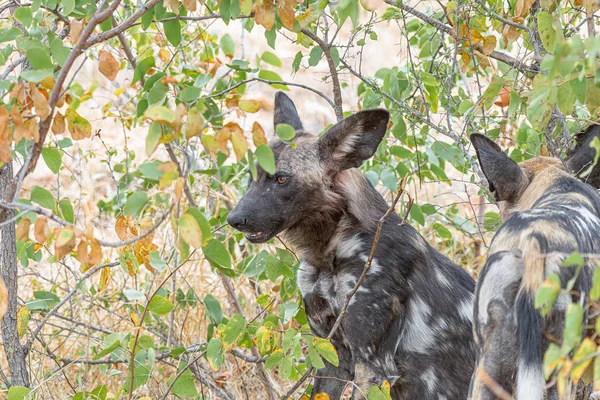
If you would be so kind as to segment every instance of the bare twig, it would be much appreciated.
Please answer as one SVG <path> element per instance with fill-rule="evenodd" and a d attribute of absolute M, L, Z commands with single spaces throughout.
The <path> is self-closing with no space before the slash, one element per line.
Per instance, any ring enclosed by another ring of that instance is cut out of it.
<path fill-rule="evenodd" d="M 502 400 L 511 400 L 514 398 L 507 392 L 492 378 L 489 375 L 483 368 L 478 368 L 477 373 L 479 380 L 496 396 Z"/>
<path fill-rule="evenodd" d="M 327 43 L 317 35 L 308 29 L 302 28 L 302 33 L 310 38 L 317 43 L 322 50 L 327 61 L 332 79 L 332 86 L 334 97 L 334 108 L 337 120 L 339 121 L 343 119 L 343 102 L 341 92 L 341 87 L 339 82 L 339 78 L 336 66 L 331 53 L 331 43 Z"/>
<path fill-rule="evenodd" d="M 325 100 L 335 111 L 335 103 L 331 99 L 321 92 L 309 86 L 304 85 L 291 82 L 266 80 L 261 78 L 255 77 L 239 82 L 225 90 L 208 96 L 206 97 L 218 97 L 226 94 L 247 83 L 254 82 L 254 81 L 266 83 L 270 85 L 284 85 L 298 87 L 308 90 L 318 95 Z"/>

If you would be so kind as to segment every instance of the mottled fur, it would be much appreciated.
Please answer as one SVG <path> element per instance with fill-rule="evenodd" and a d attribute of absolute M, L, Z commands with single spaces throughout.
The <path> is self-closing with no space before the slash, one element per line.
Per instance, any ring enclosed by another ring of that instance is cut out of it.
<path fill-rule="evenodd" d="M 480 378 L 482 370 L 518 400 L 543 400 L 545 383 L 542 371 L 543 354 L 549 344 L 546 336 L 561 338 L 565 309 L 573 299 L 560 297 L 545 319 L 534 306 L 535 295 L 545 279 L 553 273 L 558 273 L 563 287 L 575 274 L 575 267 L 560 267 L 563 259 L 575 250 L 587 255 L 600 253 L 600 198 L 592 187 L 570 176 L 563 168 L 560 160 L 544 157 L 537 157 L 518 164 L 509 159 L 495 143 L 481 135 L 472 135 L 471 139 L 477 152 L 482 169 L 488 179 L 490 188 L 501 210 L 505 221 L 494 237 L 490 247 L 488 258 L 477 283 L 474 310 L 475 339 L 478 349 L 478 371 L 474 375 L 471 391 L 471 399 L 496 399 Z M 579 274 L 574 287 L 575 292 L 585 295 L 590 290 L 592 265 L 586 265 Z"/>
<path fill-rule="evenodd" d="M 593 124 L 586 129 L 575 136 L 576 140 L 576 144 L 574 148 L 569 151 L 565 162 L 570 171 L 571 171 L 578 176 L 585 182 L 600 190 L 600 163 L 594 166 L 588 175 L 583 176 L 592 165 L 596 154 L 595 149 L 591 148 L 590 144 L 595 137 L 600 138 L 600 125 Z"/>
<path fill-rule="evenodd" d="M 465 399 L 476 358 L 471 331 L 474 282 L 466 272 L 432 248 L 416 230 L 393 213 L 384 224 L 371 267 L 364 282 L 352 300 L 340 327 L 332 341 L 338 352 L 340 363 L 338 367 L 328 364 L 317 372 L 312 394 L 327 393 L 331 399 L 339 399 L 348 381 L 353 380 L 359 389 L 353 394 L 358 399 L 370 386 L 386 379 L 393 383 L 392 395 L 394 399 Z M 275 154 L 277 169 L 275 177 L 286 176 L 286 184 L 279 184 L 260 169 L 258 181 L 253 182 L 228 219 L 231 225 L 245 232 L 251 240 L 262 242 L 279 233 L 296 248 L 302 259 L 297 278 L 311 328 L 316 335 L 325 337 L 329 334 L 349 292 L 355 286 L 371 250 L 378 221 L 388 209 L 388 204 L 357 168 L 375 152 L 386 131 L 389 114 L 383 110 L 362 111 L 336 124 L 319 138 L 304 132 L 291 99 L 278 92 L 275 103 L 275 122 L 295 125 L 297 131 L 296 148 L 276 140 L 270 144 Z"/>

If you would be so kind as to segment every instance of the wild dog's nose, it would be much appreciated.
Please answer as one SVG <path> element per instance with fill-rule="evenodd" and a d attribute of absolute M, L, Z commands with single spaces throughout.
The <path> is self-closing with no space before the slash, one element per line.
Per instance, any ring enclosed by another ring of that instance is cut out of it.
<path fill-rule="evenodd" d="M 242 213 L 231 212 L 228 217 L 227 220 L 228 224 L 235 228 L 236 229 L 240 230 L 241 228 L 247 224 L 247 218 L 243 215 L 240 214 Z"/>

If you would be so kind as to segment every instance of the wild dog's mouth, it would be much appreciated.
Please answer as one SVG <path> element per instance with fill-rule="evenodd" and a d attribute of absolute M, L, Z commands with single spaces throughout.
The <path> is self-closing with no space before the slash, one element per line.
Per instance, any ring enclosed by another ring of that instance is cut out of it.
<path fill-rule="evenodd" d="M 246 233 L 244 234 L 245 236 L 250 242 L 255 243 L 263 243 L 269 240 L 272 236 L 269 232 L 258 232 L 254 233 Z"/>

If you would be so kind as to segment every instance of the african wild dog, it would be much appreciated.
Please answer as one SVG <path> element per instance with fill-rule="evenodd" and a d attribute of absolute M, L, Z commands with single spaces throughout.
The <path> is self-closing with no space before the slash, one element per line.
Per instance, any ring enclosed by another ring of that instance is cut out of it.
<path fill-rule="evenodd" d="M 357 167 L 373 156 L 387 129 L 389 113 L 381 109 L 361 111 L 337 123 L 319 138 L 305 132 L 293 102 L 280 91 L 275 98 L 274 125 L 287 122 L 296 130 L 295 147 L 276 140 L 269 143 L 276 157 L 277 172 L 272 176 L 259 168 L 258 179 L 250 184 L 246 193 L 227 219 L 231 226 L 246 233 L 246 238 L 253 243 L 265 242 L 280 233 L 295 246 L 302 258 L 297 277 L 311 328 L 316 335 L 326 337 L 332 328 L 349 291 L 354 287 L 371 250 L 377 223 L 389 208 L 386 202 Z M 472 336 L 472 305 L 474 282 L 467 273 L 431 247 L 413 227 L 402 223 L 401 218 L 393 213 L 384 224 L 371 267 L 364 282 L 353 299 L 332 342 L 338 350 L 339 367 L 328 364 L 318 371 L 312 394 L 325 393 L 332 399 L 339 399 L 348 381 L 354 380 L 360 389 L 354 395 L 360 399 L 367 388 L 386 379 L 393 383 L 392 394 L 394 399 L 465 399 L 476 358 Z"/>
<path fill-rule="evenodd" d="M 568 152 L 568 156 L 565 161 L 567 167 L 584 181 L 596 188 L 600 190 L 600 163 L 594 166 L 588 176 L 581 176 L 582 173 L 586 173 L 590 165 L 592 167 L 596 153 L 595 149 L 591 148 L 590 144 L 595 137 L 600 138 L 600 126 L 595 124 L 590 126 L 585 130 L 579 133 L 575 136 L 576 140 L 576 146 Z"/>
<path fill-rule="evenodd" d="M 593 188 L 569 175 L 557 158 L 536 157 L 518 164 L 513 161 L 493 142 L 482 135 L 474 134 L 471 138 L 490 189 L 505 221 L 493 238 L 486 263 L 479 277 L 475 296 L 474 313 L 475 340 L 478 350 L 478 362 L 471 389 L 472 399 L 495 399 L 484 380 L 491 378 L 502 386 L 505 391 L 515 393 L 516 400 L 540 400 L 544 397 L 543 355 L 549 343 L 547 337 L 562 338 L 564 315 L 567 305 L 581 296 L 560 295 L 550 313 L 544 319 L 534 305 L 535 294 L 544 280 L 551 274 L 558 273 L 563 289 L 576 272 L 574 267 L 560 267 L 564 258 L 575 251 L 585 254 L 600 254 L 600 198 Z M 582 296 L 590 290 L 592 265 L 587 265 L 578 276 L 574 288 Z"/>

